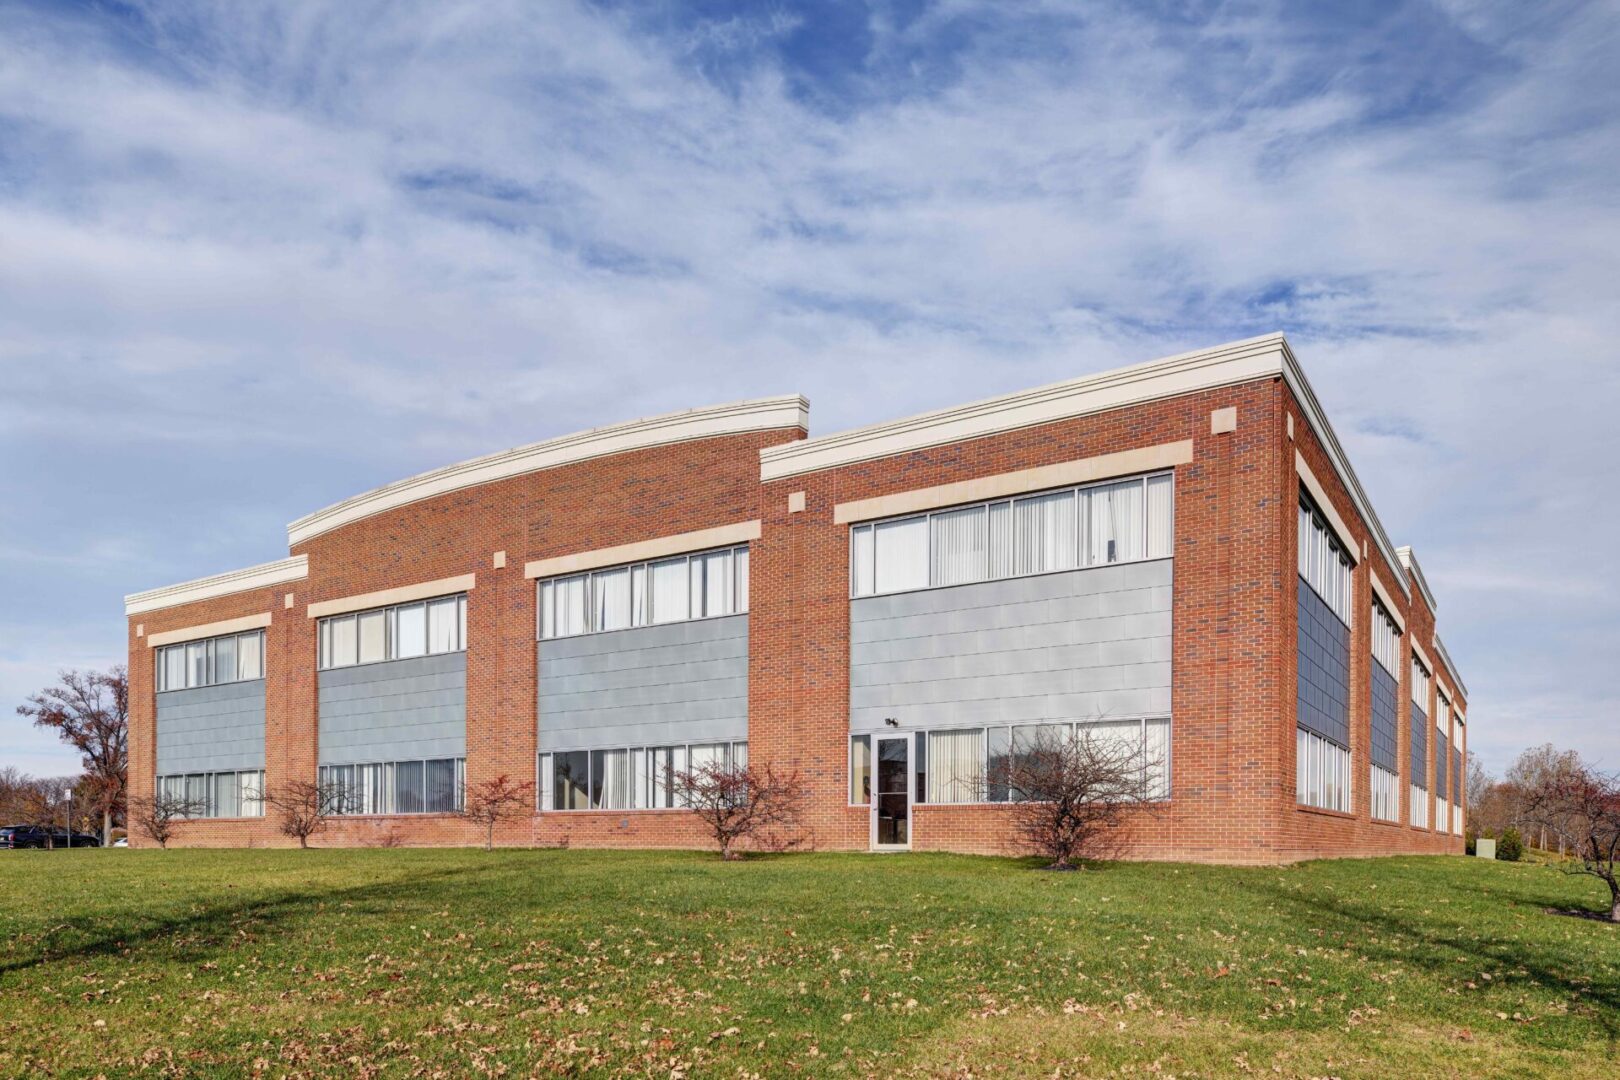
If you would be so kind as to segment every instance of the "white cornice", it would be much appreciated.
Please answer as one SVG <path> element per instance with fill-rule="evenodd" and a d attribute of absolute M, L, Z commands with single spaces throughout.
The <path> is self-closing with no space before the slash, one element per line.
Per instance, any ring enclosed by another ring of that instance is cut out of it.
<path fill-rule="evenodd" d="M 1456 666 L 1452 661 L 1437 632 L 1432 639 L 1436 652 L 1444 663 L 1451 679 L 1454 683 L 1457 694 L 1466 699 L 1468 695 L 1467 688 Z"/>
<path fill-rule="evenodd" d="M 761 478 L 766 481 L 862 462 L 1139 403 L 1280 374 L 1283 338 L 1274 334 L 971 403 L 761 450 Z"/>
<path fill-rule="evenodd" d="M 1278 376 L 1289 386 L 1379 549 L 1392 566 L 1397 565 L 1396 554 L 1309 383 L 1282 334 L 1275 333 L 968 404 L 761 450 L 761 480 L 766 482 L 1108 410 Z M 1405 582 L 1401 581 L 1400 592 L 1410 595 Z"/>
<path fill-rule="evenodd" d="M 779 428 L 808 428 L 808 401 L 800 395 L 788 395 L 688 410 L 594 429 L 495 453 L 414 476 L 341 501 L 294 521 L 288 527 L 288 546 L 297 546 L 322 533 L 372 515 L 444 493 L 515 476 L 603 456 L 703 438 Z"/>
<path fill-rule="evenodd" d="M 1413 550 L 1410 546 L 1403 546 L 1397 549 L 1398 564 L 1408 571 L 1411 577 L 1415 580 L 1432 616 L 1437 614 L 1437 602 L 1427 583 L 1424 575 Z"/>
<path fill-rule="evenodd" d="M 286 559 L 127 595 L 125 599 L 126 616 L 161 609 L 307 578 L 307 556 L 300 555 Z"/>

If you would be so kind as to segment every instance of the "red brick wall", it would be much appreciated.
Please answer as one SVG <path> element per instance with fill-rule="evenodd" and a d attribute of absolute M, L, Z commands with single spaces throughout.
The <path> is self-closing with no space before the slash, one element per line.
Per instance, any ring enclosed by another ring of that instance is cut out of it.
<path fill-rule="evenodd" d="M 334 529 L 295 548 L 311 563 L 306 582 L 131 617 L 131 759 L 135 793 L 151 790 L 153 678 L 149 651 L 133 634 L 138 622 L 151 632 L 272 610 L 267 656 L 268 782 L 313 778 L 318 755 L 314 622 L 305 615 L 309 603 L 469 573 L 478 577 L 468 597 L 467 774 L 470 785 L 502 773 L 532 781 L 536 751 L 535 586 L 522 576 L 524 562 L 759 518 L 763 531 L 751 552 L 749 734 L 751 761 L 799 773 L 811 792 L 807 839 L 821 849 L 865 849 L 869 812 L 848 805 L 849 663 L 848 526 L 833 523 L 834 504 L 1190 438 L 1194 460 L 1177 468 L 1173 602 L 1172 801 L 1131 823 L 1124 841 L 1136 857 L 1254 863 L 1327 855 L 1460 850 L 1461 840 L 1370 821 L 1367 775 L 1370 584 L 1365 559 L 1356 571 L 1359 602 L 1352 661 L 1356 812 L 1346 815 L 1297 808 L 1294 795 L 1295 445 L 1353 529 L 1364 529 L 1286 387 L 1273 378 L 761 484 L 758 450 L 803 436 L 796 428 L 707 439 L 582 462 L 438 496 Z M 679 811 L 543 812 L 501 828 L 499 843 L 685 847 L 705 842 L 693 816 Z M 912 827 L 914 848 L 1003 853 L 1008 829 L 1004 806 L 918 806 Z M 336 820 L 318 844 L 458 844 L 478 842 L 476 831 L 450 816 L 397 816 Z M 188 822 L 180 842 L 191 844 L 285 843 L 266 820 Z M 1430 640 L 1433 618 L 1418 599 L 1405 615 L 1409 629 Z M 1239 413 L 1236 431 L 1212 435 L 1209 414 L 1229 406 Z M 804 492 L 805 510 L 789 512 L 789 495 Z M 1401 753 L 1405 762 L 1408 715 L 1402 706 Z M 495 551 L 506 552 L 505 568 L 491 566 Z M 1385 567 L 1387 584 L 1403 572 Z"/>

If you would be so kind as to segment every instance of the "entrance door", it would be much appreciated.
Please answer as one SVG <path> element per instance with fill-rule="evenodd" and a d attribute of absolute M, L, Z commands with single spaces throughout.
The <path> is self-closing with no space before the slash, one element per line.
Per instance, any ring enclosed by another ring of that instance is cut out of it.
<path fill-rule="evenodd" d="M 877 850 L 900 850 L 909 848 L 910 770 L 910 734 L 876 738 L 875 777 L 871 832 L 871 846 Z"/>

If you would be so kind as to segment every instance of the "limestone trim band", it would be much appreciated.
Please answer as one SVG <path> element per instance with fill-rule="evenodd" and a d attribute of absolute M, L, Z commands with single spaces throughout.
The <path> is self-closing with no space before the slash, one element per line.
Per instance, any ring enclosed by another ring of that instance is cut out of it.
<path fill-rule="evenodd" d="M 174 643 L 224 635 L 256 629 L 268 628 L 272 623 L 272 615 L 268 611 L 262 613 L 156 633 L 145 638 L 148 647 L 157 647 Z"/>
<path fill-rule="evenodd" d="M 761 537 L 761 521 L 756 519 L 632 543 L 527 562 L 524 568 L 524 577 L 534 579 L 564 575 L 586 570 L 652 559 L 710 548 L 748 543 Z"/>
<path fill-rule="evenodd" d="M 307 615 L 313 619 L 470 591 L 476 586 L 476 574 L 466 574 L 416 584 L 308 604 Z"/>

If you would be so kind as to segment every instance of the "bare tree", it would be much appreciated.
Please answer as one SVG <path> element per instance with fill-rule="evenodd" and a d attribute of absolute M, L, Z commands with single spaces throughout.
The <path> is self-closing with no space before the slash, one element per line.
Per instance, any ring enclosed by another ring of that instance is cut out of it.
<path fill-rule="evenodd" d="M 81 753 L 83 769 L 93 782 L 93 791 L 102 820 L 102 844 L 110 843 L 113 818 L 123 807 L 126 792 L 128 760 L 128 682 L 126 669 L 119 664 L 106 672 L 72 670 L 60 672 L 59 684 L 31 696 L 16 711 L 38 726 L 55 729 L 61 738 Z"/>
<path fill-rule="evenodd" d="M 805 789 L 797 773 L 778 774 L 769 766 L 760 767 L 712 762 L 688 770 L 670 771 L 669 782 L 678 804 L 692 810 L 709 830 L 724 861 L 741 858 L 738 845 L 743 842 L 764 850 L 783 851 L 799 845 L 803 839 L 800 826 L 805 804 Z"/>
<path fill-rule="evenodd" d="M 1526 792 L 1525 807 L 1526 818 L 1558 837 L 1561 850 L 1568 850 L 1577 860 L 1568 864 L 1571 872 L 1596 877 L 1607 885 L 1611 897 L 1607 921 L 1620 923 L 1620 878 L 1617 874 L 1617 859 L 1620 855 L 1620 775 L 1604 773 L 1576 757 L 1573 763 L 1565 762 L 1563 766 L 1543 777 L 1538 786 Z"/>
<path fill-rule="evenodd" d="M 1125 835 L 1120 827 L 1128 817 L 1158 808 L 1163 797 L 1156 776 L 1161 763 L 1149 755 L 1141 739 L 1124 737 L 1080 725 L 1073 735 L 1065 728 L 1043 728 L 1012 747 L 1012 752 L 987 777 L 988 785 L 1007 792 L 1013 820 L 1012 841 L 1019 848 L 1049 859 L 1048 869 L 1074 870 L 1078 860 L 1115 854 Z"/>
<path fill-rule="evenodd" d="M 520 818 L 529 812 L 532 804 L 533 782 L 514 782 L 506 773 L 472 786 L 467 790 L 460 816 L 485 828 L 485 850 L 492 850 L 494 830 L 499 823 Z"/>
<path fill-rule="evenodd" d="M 306 780 L 291 780 L 267 793 L 264 800 L 275 816 L 278 830 L 285 836 L 298 840 L 300 848 L 309 848 L 309 838 L 325 831 L 329 817 L 338 811 L 344 797 L 341 785 L 323 784 Z"/>
<path fill-rule="evenodd" d="M 1549 743 L 1524 750 L 1509 768 L 1503 780 L 1510 800 L 1509 823 L 1524 828 L 1527 833 L 1526 839 L 1543 850 L 1549 850 L 1551 840 L 1559 840 L 1561 854 L 1563 850 L 1562 839 L 1545 824 L 1528 818 L 1528 801 L 1538 792 L 1545 792 L 1555 785 L 1560 778 L 1583 767 L 1579 756 L 1574 750 L 1560 750 Z"/>
<path fill-rule="evenodd" d="M 160 847 L 166 849 L 168 843 L 174 836 L 181 821 L 205 813 L 205 804 L 201 801 L 170 793 L 160 793 L 133 798 L 129 804 L 130 821 L 139 832 L 158 843 Z"/>

